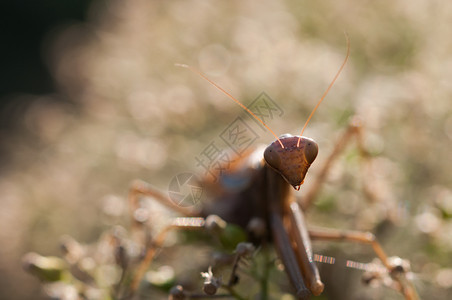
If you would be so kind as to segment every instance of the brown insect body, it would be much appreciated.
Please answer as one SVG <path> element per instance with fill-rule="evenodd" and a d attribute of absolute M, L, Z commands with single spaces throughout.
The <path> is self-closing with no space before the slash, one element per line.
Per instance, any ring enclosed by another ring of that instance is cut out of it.
<path fill-rule="evenodd" d="M 258 243 L 272 241 L 284 266 L 289 279 L 294 288 L 297 299 L 308 299 L 311 294 L 318 295 L 322 293 L 324 286 L 320 279 L 318 270 L 313 258 L 311 239 L 318 239 L 340 241 L 344 240 L 371 245 L 394 284 L 394 288 L 402 293 L 407 300 L 418 299 L 415 288 L 406 276 L 409 269 L 402 266 L 400 258 L 390 259 L 385 253 L 373 234 L 353 231 L 328 230 L 320 229 L 308 231 L 300 205 L 295 201 L 294 190 L 299 190 L 311 165 L 318 154 L 318 145 L 312 139 L 302 136 L 305 128 L 343 69 L 350 54 L 350 45 L 347 37 L 347 54 L 339 70 L 308 118 L 299 136 L 285 135 L 278 137 L 262 120 L 226 91 L 195 68 L 185 65 L 177 65 L 189 69 L 203 78 L 234 101 L 249 113 L 275 136 L 276 140 L 263 151 L 239 158 L 232 169 L 221 175 L 219 183 L 215 184 L 205 181 L 208 187 L 213 187 L 213 192 L 209 198 L 213 200 L 204 204 L 200 209 L 181 207 L 173 203 L 155 189 L 142 182 L 136 182 L 132 187 L 129 197 L 132 207 L 138 208 L 138 195 L 149 195 L 190 219 L 203 220 L 200 224 L 191 225 L 185 221 L 168 226 L 154 240 L 154 247 L 150 247 L 133 280 L 132 291 L 136 291 L 140 281 L 156 252 L 157 246 L 161 246 L 167 231 L 173 229 L 197 229 L 207 222 L 206 218 L 212 215 L 217 215 L 227 222 L 236 224 L 247 230 L 252 241 Z M 356 126 L 350 126 L 322 167 L 317 183 L 317 188 L 325 178 L 326 170 L 351 136 L 360 132 Z M 250 226 L 254 223 L 264 224 L 262 226 Z M 378 274 L 371 278 L 380 278 L 382 274 Z M 305 198 L 312 200 L 312 193 Z"/>
<path fill-rule="evenodd" d="M 225 176 L 234 176 L 238 173 L 247 172 L 247 183 L 241 190 L 223 193 L 214 196 L 210 204 L 204 206 L 200 214 L 203 218 L 213 214 L 219 216 L 226 221 L 248 229 L 248 233 L 252 241 L 259 243 L 264 240 L 273 241 L 299 299 L 305 299 L 310 294 L 319 295 L 323 290 L 323 285 L 319 278 L 317 268 L 313 262 L 311 246 L 301 210 L 293 195 L 293 188 L 298 190 L 303 182 L 309 167 L 317 156 L 318 148 L 317 144 L 311 139 L 304 137 L 288 135 L 284 135 L 279 138 L 285 148 L 276 140 L 264 150 L 264 157 L 258 165 L 251 160 L 243 159 L 243 166 L 237 166 L 237 172 L 233 170 Z M 264 222 L 266 230 L 265 236 L 258 237 L 251 227 L 249 223 L 257 218 Z M 295 245 L 289 249 L 287 245 Z"/>
<path fill-rule="evenodd" d="M 290 186 L 298 190 L 304 180 L 306 174 L 317 153 L 318 146 L 312 139 L 301 137 L 302 141 L 300 148 L 296 146 L 299 136 L 284 135 L 280 137 L 285 148 L 281 147 L 278 141 L 273 142 L 263 150 L 259 148 L 256 149 L 246 157 L 241 159 L 241 164 L 234 166 L 234 169 L 230 169 L 221 176 L 216 184 L 221 186 L 209 189 L 214 191 L 209 195 L 210 201 L 203 206 L 199 214 L 204 217 L 214 214 L 219 216 L 226 221 L 239 225 L 245 228 L 250 220 L 256 217 L 264 220 L 268 220 L 269 211 L 275 209 L 269 205 L 268 186 L 270 178 L 274 182 L 283 180 L 278 186 L 278 190 L 274 195 L 292 194 Z M 277 210 L 282 210 L 287 197 L 280 200 L 274 199 L 281 207 Z M 225 182 L 234 177 L 234 186 Z M 282 193 L 281 189 L 287 190 Z"/>

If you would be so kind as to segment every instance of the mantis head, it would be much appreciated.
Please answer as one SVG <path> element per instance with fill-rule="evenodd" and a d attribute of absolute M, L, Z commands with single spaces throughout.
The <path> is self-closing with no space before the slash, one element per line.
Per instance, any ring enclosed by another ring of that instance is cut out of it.
<path fill-rule="evenodd" d="M 279 137 L 279 140 L 277 140 L 271 144 L 265 149 L 264 158 L 267 164 L 278 173 L 291 185 L 298 191 L 303 182 L 309 168 L 317 156 L 318 152 L 318 146 L 316 142 L 309 138 L 301 136 L 293 136 L 289 134 L 286 134 Z M 281 146 L 281 142 L 284 146 L 284 148 Z"/>

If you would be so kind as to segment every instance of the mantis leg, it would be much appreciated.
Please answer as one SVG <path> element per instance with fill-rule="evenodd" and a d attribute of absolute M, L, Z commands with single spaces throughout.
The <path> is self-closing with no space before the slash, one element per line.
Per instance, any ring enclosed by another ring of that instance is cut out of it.
<path fill-rule="evenodd" d="M 319 272 L 314 260 L 313 259 L 313 255 L 311 243 L 306 225 L 303 214 L 297 202 L 293 201 L 289 205 L 287 213 L 289 222 L 290 237 L 295 252 L 297 256 L 299 265 L 302 271 L 303 276 L 309 289 L 313 295 L 318 296 L 323 292 L 324 286 L 320 278 Z"/>
<path fill-rule="evenodd" d="M 139 199 L 144 196 L 151 197 L 156 200 L 163 205 L 176 212 L 184 216 L 189 217 L 196 216 L 200 213 L 194 208 L 188 207 L 183 207 L 176 204 L 168 197 L 156 188 L 145 182 L 140 180 L 135 180 L 131 185 L 128 196 L 128 198 L 130 209 L 130 213 L 132 217 L 132 227 L 137 227 L 141 223 L 133 218 L 134 213 L 139 207 Z"/>
<path fill-rule="evenodd" d="M 283 207 L 280 203 L 294 203 L 298 206 L 293 200 L 288 192 L 289 187 L 282 178 L 273 171 L 269 169 L 267 180 L 269 192 L 268 195 L 271 207 L 269 218 L 273 241 L 279 257 L 283 264 L 286 272 L 292 285 L 295 289 L 297 298 L 302 300 L 309 299 L 311 291 L 316 294 L 322 293 L 316 289 L 312 290 L 315 279 L 312 275 L 311 268 L 309 264 L 309 257 L 311 252 L 309 241 L 305 241 L 308 237 L 304 223 L 300 226 L 295 222 L 300 219 L 290 214 L 292 213 Z M 319 281 L 323 291 L 323 284 Z M 301 232 L 297 231 L 301 228 Z"/>
<path fill-rule="evenodd" d="M 343 151 L 347 145 L 351 142 L 352 138 L 356 138 L 358 148 L 362 157 L 365 159 L 368 159 L 369 155 L 365 149 L 362 140 L 363 134 L 362 127 L 361 123 L 359 119 L 355 117 L 350 123 L 346 131 L 342 135 L 336 143 L 332 151 L 321 167 L 316 179 L 313 184 L 306 192 L 301 205 L 304 210 L 308 209 L 311 205 L 318 194 L 320 190 L 322 185 L 325 181 L 327 177 L 329 171 L 332 165 L 339 156 Z M 372 194 L 364 183 L 364 192 L 368 197 L 373 198 L 373 194 Z"/>
<path fill-rule="evenodd" d="M 297 298 L 304 300 L 309 298 L 310 293 L 305 285 L 301 270 L 294 251 L 291 246 L 290 238 L 284 227 L 283 221 L 281 217 L 278 213 L 272 213 L 270 218 L 273 236 L 275 247 L 284 265 L 285 269 L 292 284 L 296 291 Z"/>
<path fill-rule="evenodd" d="M 367 244 L 371 245 L 378 258 L 382 261 L 383 265 L 390 270 L 392 268 L 389 263 L 388 257 L 384 251 L 380 244 L 376 239 L 375 235 L 369 232 L 349 231 L 345 230 L 325 229 L 312 229 L 308 230 L 310 238 L 313 240 L 322 240 L 347 241 L 360 243 Z"/>
<path fill-rule="evenodd" d="M 404 296 L 406 300 L 415 300 L 419 299 L 416 291 L 411 281 L 406 276 L 406 270 L 401 269 L 401 265 L 392 264 L 374 234 L 367 232 L 352 231 L 320 228 L 318 229 L 312 229 L 308 230 L 310 238 L 314 240 L 347 241 L 371 245 L 378 258 L 379 258 L 388 271 L 394 281 L 398 283 L 398 289 Z"/>

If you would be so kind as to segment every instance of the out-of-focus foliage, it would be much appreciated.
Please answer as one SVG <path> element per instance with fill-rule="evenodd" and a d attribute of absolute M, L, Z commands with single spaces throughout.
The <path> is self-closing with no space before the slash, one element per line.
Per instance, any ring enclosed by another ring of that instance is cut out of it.
<path fill-rule="evenodd" d="M 351 38 L 351 56 L 345 70 L 306 130 L 305 135 L 316 139 L 320 147 L 318 166 L 325 159 L 352 114 L 362 117 L 366 133 L 365 144 L 375 156 L 370 170 L 360 173 L 358 153 L 351 146 L 334 167 L 320 198 L 307 218 L 312 225 L 375 231 L 389 254 L 409 259 L 416 274 L 415 284 L 424 299 L 446 299 L 452 289 L 452 185 L 450 151 L 452 144 L 452 42 L 451 38 L 452 4 L 447 1 L 209 1 L 130 1 L 98 1 L 91 9 L 90 23 L 72 25 L 48 38 L 46 57 L 61 92 L 38 98 L 22 118 L 23 129 L 9 141 L 3 141 L 13 153 L 13 167 L 2 171 L 0 179 L 1 202 L 0 225 L 2 282 L 0 294 L 13 298 L 28 299 L 37 292 L 35 282 L 20 269 L 20 257 L 29 250 L 44 254 L 58 254 L 58 237 L 68 232 L 78 240 L 95 243 L 103 231 L 116 224 L 128 225 L 126 193 L 133 178 L 142 178 L 165 191 L 173 175 L 189 170 L 202 172 L 194 159 L 241 113 L 241 109 L 203 80 L 173 64 L 186 63 L 196 66 L 245 104 L 250 104 L 263 90 L 283 109 L 284 116 L 274 118 L 269 125 L 278 133 L 298 133 L 311 110 L 331 80 L 345 54 L 344 30 Z M 359 280 L 360 272 L 337 263 L 323 267 L 328 295 L 353 299 L 400 299 L 399 295 L 382 288 L 363 287 Z M 314 251 L 344 259 L 369 262 L 374 256 L 366 246 L 314 243 Z M 377 202 L 366 201 L 359 187 L 364 175 L 370 178 Z M 80 102 L 81 110 L 76 111 L 55 101 L 60 97 L 70 97 Z M 190 269 L 173 257 L 166 257 L 175 269 Z M 159 212 L 154 218 L 154 224 L 161 224 L 168 215 Z M 274 138 L 267 132 L 260 136 L 259 142 L 268 143 Z M 314 164 L 306 181 L 314 180 L 317 170 Z"/>

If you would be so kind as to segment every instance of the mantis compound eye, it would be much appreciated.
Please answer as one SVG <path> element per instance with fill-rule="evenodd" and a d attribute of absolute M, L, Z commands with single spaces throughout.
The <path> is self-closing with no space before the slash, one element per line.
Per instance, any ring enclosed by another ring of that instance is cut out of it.
<path fill-rule="evenodd" d="M 264 153 L 264 158 L 267 164 L 269 165 L 276 170 L 279 170 L 281 166 L 281 155 L 279 151 L 273 147 L 273 144 L 271 144 L 271 145 L 267 147 Z"/>
<path fill-rule="evenodd" d="M 311 165 L 317 156 L 318 152 L 318 145 L 314 140 L 307 138 L 305 138 L 305 143 L 304 152 L 306 160 Z"/>

